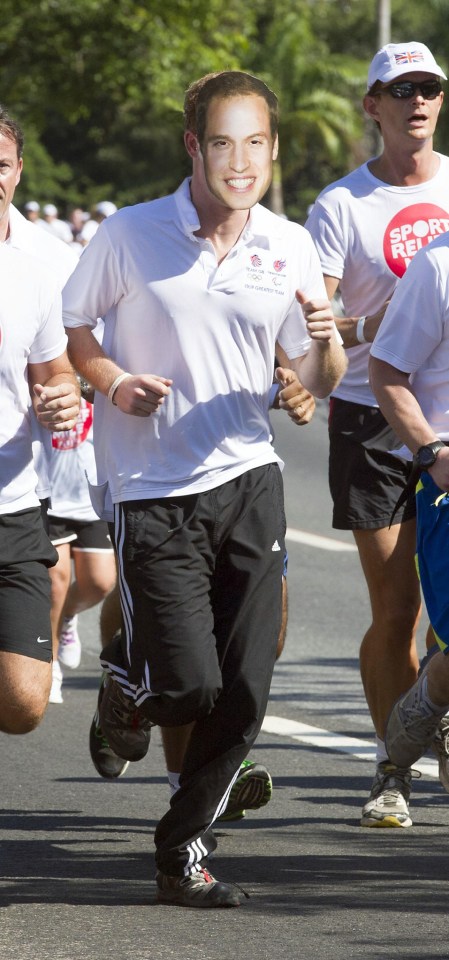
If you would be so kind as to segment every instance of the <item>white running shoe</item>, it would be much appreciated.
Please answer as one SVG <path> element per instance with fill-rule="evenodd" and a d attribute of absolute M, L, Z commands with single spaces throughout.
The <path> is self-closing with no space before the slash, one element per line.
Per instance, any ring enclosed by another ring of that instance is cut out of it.
<path fill-rule="evenodd" d="M 412 825 L 408 807 L 412 775 L 412 771 L 408 768 L 398 768 L 387 760 L 377 765 L 376 772 L 369 799 L 363 808 L 361 823 L 361 827 L 382 828 L 406 828 Z"/>
<path fill-rule="evenodd" d="M 59 642 L 58 655 L 58 659 L 62 665 L 74 670 L 79 666 L 81 658 L 81 645 L 77 629 L 77 622 L 78 618 L 76 614 L 73 618 L 64 618 Z"/>
<path fill-rule="evenodd" d="M 63 679 L 62 671 L 58 660 L 54 660 L 52 664 L 52 683 L 49 698 L 49 703 L 58 704 L 64 703 L 61 690 Z"/>

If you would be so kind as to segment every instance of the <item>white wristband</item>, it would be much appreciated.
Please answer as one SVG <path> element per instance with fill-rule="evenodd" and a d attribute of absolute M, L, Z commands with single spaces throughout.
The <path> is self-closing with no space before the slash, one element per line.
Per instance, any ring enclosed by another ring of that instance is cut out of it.
<path fill-rule="evenodd" d="M 366 339 L 364 335 L 364 327 L 366 319 L 366 316 L 363 316 L 358 319 L 356 330 L 356 338 L 359 343 L 367 343 Z"/>
<path fill-rule="evenodd" d="M 117 389 L 121 382 L 132 376 L 128 373 L 122 373 L 115 379 L 110 387 L 108 392 L 107 399 L 112 402 L 113 405 L 117 405 L 114 400 L 114 396 Z"/>

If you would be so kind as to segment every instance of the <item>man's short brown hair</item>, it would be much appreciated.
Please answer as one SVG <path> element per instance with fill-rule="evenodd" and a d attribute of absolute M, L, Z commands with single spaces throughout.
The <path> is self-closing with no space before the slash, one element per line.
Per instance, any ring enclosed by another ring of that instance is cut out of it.
<path fill-rule="evenodd" d="M 278 101 L 276 96 L 265 83 L 252 75 L 238 71 L 224 71 L 208 74 L 191 84 L 186 93 L 184 103 L 184 123 L 185 129 L 195 133 L 200 144 L 203 142 L 206 127 L 208 107 L 213 98 L 223 99 L 239 96 L 246 96 L 255 95 L 261 97 L 266 101 L 269 113 L 271 134 L 274 140 L 278 130 L 279 114 Z"/>
<path fill-rule="evenodd" d="M 24 135 L 18 123 L 12 119 L 5 108 L 0 103 L 0 134 L 12 141 L 16 144 L 18 159 L 22 158 L 24 142 Z"/>

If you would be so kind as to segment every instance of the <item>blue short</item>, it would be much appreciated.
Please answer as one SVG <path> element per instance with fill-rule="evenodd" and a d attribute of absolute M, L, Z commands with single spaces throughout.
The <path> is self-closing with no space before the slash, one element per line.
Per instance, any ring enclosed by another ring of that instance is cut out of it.
<path fill-rule="evenodd" d="M 428 615 L 437 643 L 444 654 L 449 652 L 449 494 L 442 491 L 434 482 L 429 474 L 424 472 L 421 476 L 416 488 L 417 524 L 417 567 Z"/>

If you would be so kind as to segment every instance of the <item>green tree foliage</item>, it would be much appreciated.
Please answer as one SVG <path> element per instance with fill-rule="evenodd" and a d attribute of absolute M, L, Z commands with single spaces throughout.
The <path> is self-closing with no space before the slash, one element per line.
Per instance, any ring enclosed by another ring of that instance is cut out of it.
<path fill-rule="evenodd" d="M 64 211 L 69 203 L 89 206 L 100 199 L 113 199 L 120 205 L 150 199 L 173 189 L 189 168 L 182 141 L 182 101 L 188 84 L 206 72 L 229 68 L 250 70 L 265 79 L 278 94 L 281 101 L 280 156 L 271 203 L 301 221 L 319 189 L 361 161 L 371 149 L 361 103 L 368 64 L 377 46 L 376 3 L 367 0 L 226 0 L 129 0 L 2 0 L 2 28 L 0 34 L 0 99 L 22 123 L 26 138 L 25 169 L 17 200 L 52 200 Z M 392 39 L 420 39 L 429 44 L 444 67 L 449 49 L 448 0 L 429 0 L 425 6 L 417 0 L 392 0 Z M 448 136 L 442 122 L 439 144 L 443 150 Z"/>

